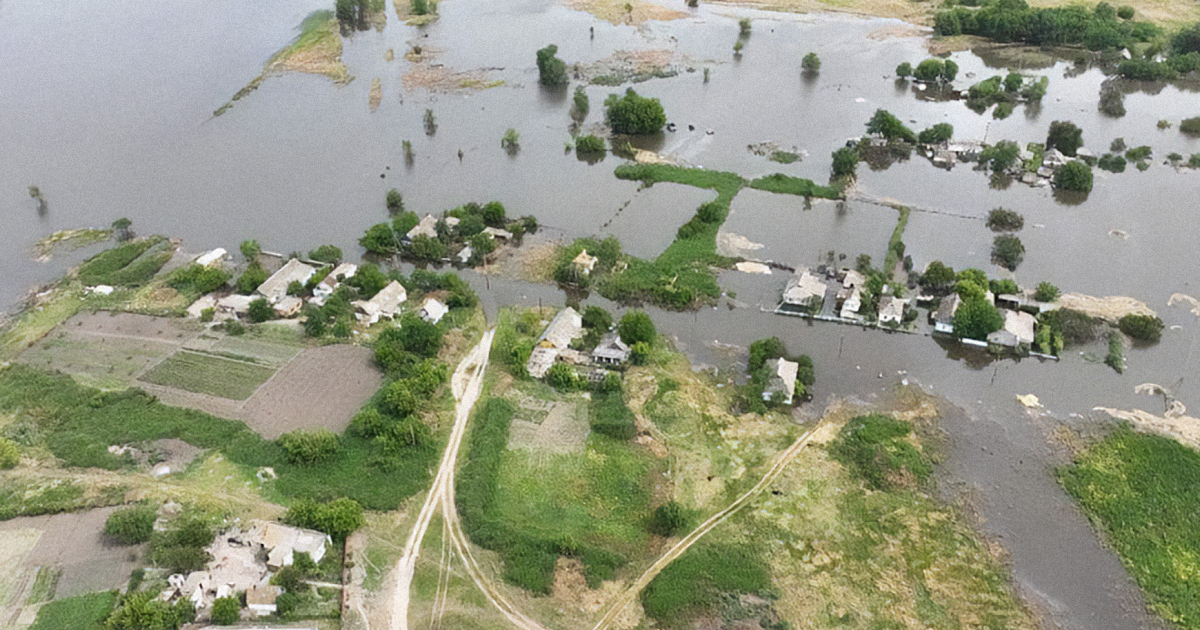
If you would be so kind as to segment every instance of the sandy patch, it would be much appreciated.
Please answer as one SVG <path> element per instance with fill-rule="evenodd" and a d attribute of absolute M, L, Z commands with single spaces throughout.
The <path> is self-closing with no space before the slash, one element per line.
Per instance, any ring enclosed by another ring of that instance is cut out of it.
<path fill-rule="evenodd" d="M 596 17 L 614 24 L 622 24 L 637 25 L 652 20 L 666 21 L 688 17 L 687 13 L 641 0 L 566 0 L 564 4 L 571 9 L 590 13 Z"/>
<path fill-rule="evenodd" d="M 749 7 L 764 10 L 797 13 L 826 12 L 838 12 L 900 19 L 918 25 L 931 26 L 933 21 L 933 3 L 920 3 L 907 0 L 720 0 L 713 0 L 717 4 Z"/>
<path fill-rule="evenodd" d="M 1156 312 L 1149 308 L 1145 303 L 1129 297 L 1121 296 L 1096 297 L 1077 293 L 1068 293 L 1061 296 L 1057 302 L 1060 307 L 1077 311 L 1112 322 L 1116 322 L 1122 317 L 1128 314 L 1136 314 L 1156 316 Z"/>
<path fill-rule="evenodd" d="M 378 109 L 382 101 L 383 94 L 381 80 L 378 76 L 372 80 L 372 84 L 369 93 L 369 104 L 370 112 L 373 113 Z"/>
<path fill-rule="evenodd" d="M 421 88 L 437 93 L 451 93 L 483 90 L 503 85 L 505 81 L 493 79 L 488 73 L 493 69 L 483 69 L 467 71 L 457 71 L 443 65 L 423 61 L 413 65 L 402 75 L 401 80 L 405 90 L 410 91 Z"/>
<path fill-rule="evenodd" d="M 748 257 L 751 253 L 764 248 L 763 244 L 754 242 L 744 236 L 730 232 L 720 231 L 717 236 L 717 250 L 720 255 L 735 258 Z"/>
<path fill-rule="evenodd" d="M 771 275 L 771 268 L 764 264 L 753 262 L 740 262 L 735 264 L 735 268 L 739 271 L 744 273 L 766 275 Z"/>
<path fill-rule="evenodd" d="M 348 83 L 351 79 L 347 68 L 341 58 L 343 47 L 338 23 L 336 19 L 330 19 L 318 34 L 308 39 L 299 41 L 285 48 L 270 59 L 264 67 L 264 76 L 288 72 L 298 72 L 326 76 L 338 83 Z"/>
<path fill-rule="evenodd" d="M 630 51 L 620 50 L 607 57 L 588 64 L 575 64 L 571 69 L 574 79 L 600 85 L 617 85 L 627 82 L 640 82 L 655 78 L 669 78 L 677 75 L 696 64 L 668 49 L 651 49 Z"/>
<path fill-rule="evenodd" d="M 1182 293 L 1175 293 L 1168 299 L 1168 306 L 1174 306 L 1178 304 L 1186 304 L 1190 305 L 1192 314 L 1200 317 L 1200 301 L 1193 297 Z"/>
<path fill-rule="evenodd" d="M 640 164 L 660 164 L 677 165 L 674 161 L 669 158 L 648 150 L 636 149 L 634 157 L 635 161 Z"/>
<path fill-rule="evenodd" d="M 889 26 L 877 29 L 867 34 L 867 38 L 874 41 L 882 41 L 890 39 L 903 38 L 925 37 L 931 34 L 930 29 L 908 24 Z"/>

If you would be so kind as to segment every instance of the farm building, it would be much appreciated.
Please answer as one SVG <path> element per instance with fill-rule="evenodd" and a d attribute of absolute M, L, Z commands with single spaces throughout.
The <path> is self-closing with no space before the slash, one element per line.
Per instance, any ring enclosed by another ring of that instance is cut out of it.
<path fill-rule="evenodd" d="M 256 292 L 273 305 L 287 295 L 288 286 L 293 282 L 306 283 L 317 270 L 293 258 L 291 259 L 257 288 Z"/>
<path fill-rule="evenodd" d="M 534 348 L 526 365 L 527 372 L 534 378 L 540 378 L 544 376 L 559 356 L 561 352 L 568 349 L 571 341 L 583 334 L 581 315 L 571 307 L 567 307 L 559 311 L 543 332 Z"/>
<path fill-rule="evenodd" d="M 399 310 L 400 305 L 406 301 L 407 297 L 406 289 L 397 281 L 392 281 L 369 300 L 364 301 L 360 300 L 352 302 L 356 310 L 356 316 L 360 322 L 364 322 L 368 324 L 375 324 L 381 317 L 393 318 Z"/>
<path fill-rule="evenodd" d="M 806 268 L 801 268 L 788 281 L 783 294 L 783 308 L 792 307 L 788 310 L 810 309 L 815 310 L 821 307 L 828 287 Z"/>
<path fill-rule="evenodd" d="M 799 364 L 782 358 L 767 360 L 764 365 L 771 374 L 762 394 L 763 400 L 768 402 L 781 397 L 784 403 L 790 405 L 793 399 L 798 372 Z"/>
<path fill-rule="evenodd" d="M 954 330 L 954 316 L 961 302 L 960 296 L 955 293 L 944 298 L 934 316 L 934 326 L 935 332 L 952 334 Z"/>
<path fill-rule="evenodd" d="M 342 263 L 335 268 L 313 288 L 314 301 L 319 298 L 322 301 L 330 296 L 343 281 L 354 276 L 357 271 L 357 265 L 350 263 Z"/>
<path fill-rule="evenodd" d="M 620 338 L 616 333 L 609 333 L 604 336 L 592 352 L 592 358 L 597 364 L 613 366 L 618 366 L 624 364 L 629 358 L 631 350 Z"/>

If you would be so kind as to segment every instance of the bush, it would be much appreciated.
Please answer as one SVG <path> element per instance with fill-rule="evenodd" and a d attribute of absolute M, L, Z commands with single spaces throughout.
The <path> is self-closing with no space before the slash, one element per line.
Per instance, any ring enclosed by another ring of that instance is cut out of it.
<path fill-rule="evenodd" d="M 912 65 L 908 62 L 903 62 L 898 65 L 896 69 L 896 73 L 898 77 L 903 79 L 907 78 L 913 74 L 913 69 Z"/>
<path fill-rule="evenodd" d="M 683 506 L 672 500 L 656 508 L 651 517 L 648 524 L 648 530 L 654 534 L 665 537 L 672 537 L 689 530 L 690 526 L 691 516 Z"/>
<path fill-rule="evenodd" d="M 1058 299 L 1060 291 L 1056 286 L 1048 282 L 1043 281 L 1038 284 L 1034 294 L 1033 299 L 1040 302 L 1052 302 Z"/>
<path fill-rule="evenodd" d="M 1055 171 L 1053 178 L 1053 183 L 1055 187 L 1065 191 L 1084 192 L 1091 192 L 1093 185 L 1093 174 L 1090 166 L 1081 161 L 1076 160 L 1067 163 Z"/>
<path fill-rule="evenodd" d="M 757 340 L 751 343 L 749 349 L 748 372 L 752 374 L 761 369 L 766 361 L 770 359 L 786 357 L 788 353 L 783 342 L 777 337 L 772 337 Z"/>
<path fill-rule="evenodd" d="M 1101 89 L 1098 105 L 1099 111 L 1108 116 L 1116 118 L 1123 117 L 1126 113 L 1126 109 L 1124 105 L 1124 94 L 1114 86 L 1106 85 Z"/>
<path fill-rule="evenodd" d="M 417 235 L 407 247 L 406 252 L 409 256 L 417 260 L 431 262 L 438 262 L 445 258 L 447 254 L 446 245 L 439 240 L 425 235 Z"/>
<path fill-rule="evenodd" d="M 666 123 L 666 116 L 659 99 L 641 97 L 631 88 L 626 91 L 625 96 L 619 98 L 615 95 L 611 95 L 606 101 L 606 119 L 614 133 L 637 135 L 653 134 L 659 132 Z"/>
<path fill-rule="evenodd" d="M 938 123 L 920 132 L 918 138 L 920 143 L 925 144 L 932 144 L 945 142 L 951 139 L 954 131 L 953 126 L 947 123 Z"/>
<path fill-rule="evenodd" d="M 896 117 L 886 110 L 878 109 L 867 124 L 867 132 L 871 134 L 877 134 L 889 140 L 900 140 L 911 143 L 917 143 L 917 136 Z"/>
<path fill-rule="evenodd" d="M 1118 373 L 1123 373 L 1125 365 L 1123 357 L 1123 342 L 1120 334 L 1115 331 L 1109 333 L 1108 342 L 1108 352 L 1105 358 L 1104 363 Z"/>
<path fill-rule="evenodd" d="M 145 592 L 138 592 L 123 596 L 118 606 L 109 617 L 105 625 L 106 630 L 178 630 L 183 624 L 191 622 L 196 616 L 191 600 L 184 598 L 172 605 L 157 598 L 157 593 Z"/>
<path fill-rule="evenodd" d="M 308 253 L 308 258 L 312 260 L 334 265 L 340 263 L 343 257 L 343 252 L 337 246 L 326 244 L 318 247 Z"/>
<path fill-rule="evenodd" d="M 1117 16 L 1124 20 L 1129 20 L 1133 18 L 1135 14 L 1134 8 L 1126 5 L 1127 6 L 1122 6 L 1117 9 Z"/>
<path fill-rule="evenodd" d="M 919 63 L 912 73 L 915 79 L 926 82 L 946 82 L 953 81 L 956 76 L 958 68 L 955 62 L 948 60 L 944 61 L 936 58 L 930 58 Z"/>
<path fill-rule="evenodd" d="M 1182 120 L 1179 125 L 1179 130 L 1183 133 L 1190 136 L 1200 136 L 1200 116 Z"/>
<path fill-rule="evenodd" d="M 274 308 L 263 298 L 253 300 L 249 303 L 247 313 L 248 317 L 252 323 L 259 323 L 271 320 L 275 315 Z"/>
<path fill-rule="evenodd" d="M 1121 332 L 1138 341 L 1153 342 L 1158 342 L 1161 338 L 1162 331 L 1164 327 L 1163 321 L 1159 317 L 1137 314 L 1127 314 L 1120 319 L 1119 326 Z"/>
<path fill-rule="evenodd" d="M 1005 172 L 1016 164 L 1020 154 L 1020 148 L 1014 141 L 1002 140 L 995 144 L 987 147 L 980 153 L 979 160 L 980 164 L 996 172 Z"/>
<path fill-rule="evenodd" d="M 1106 154 L 1098 159 L 1097 166 L 1102 169 L 1114 173 L 1120 173 L 1125 170 L 1127 163 L 1125 158 L 1119 155 L 1110 154 Z"/>
<path fill-rule="evenodd" d="M 1081 129 L 1069 121 L 1053 121 L 1050 126 L 1045 146 L 1047 150 L 1055 148 L 1067 156 L 1074 157 L 1078 148 L 1083 145 Z"/>
<path fill-rule="evenodd" d="M 236 285 L 237 291 L 244 295 L 252 294 L 270 275 L 262 265 L 257 260 L 253 260 L 250 264 L 237 280 Z"/>
<path fill-rule="evenodd" d="M 539 73 L 539 81 L 542 85 L 551 86 L 565 85 L 568 81 L 565 62 L 556 57 L 557 45 L 552 44 L 536 52 L 536 60 Z"/>
<path fill-rule="evenodd" d="M 801 63 L 802 68 L 805 72 L 814 73 L 819 71 L 821 64 L 821 62 L 818 56 L 815 52 L 810 52 L 804 56 Z"/>
<path fill-rule="evenodd" d="M 1013 279 L 1002 279 L 998 280 L 990 280 L 990 289 L 993 294 L 998 295 L 1011 295 L 1016 294 L 1020 291 L 1019 287 Z"/>
<path fill-rule="evenodd" d="M 258 241 L 253 239 L 249 239 L 244 241 L 239 245 L 239 249 L 244 258 L 248 261 L 253 261 L 262 251 Z"/>
<path fill-rule="evenodd" d="M 583 154 L 592 153 L 600 153 L 605 151 L 606 149 L 604 140 L 592 134 L 590 134 L 576 138 L 575 146 L 577 153 Z"/>
<path fill-rule="evenodd" d="M 213 603 L 211 615 L 212 622 L 217 625 L 231 625 L 240 621 L 240 604 L 238 599 L 234 597 L 224 597 L 216 599 Z"/>
<path fill-rule="evenodd" d="M 612 322 L 612 318 L 608 311 L 601 307 L 597 306 L 588 306 L 583 312 L 581 317 L 583 327 L 591 330 L 595 330 L 601 333 L 606 332 L 611 328 Z"/>
<path fill-rule="evenodd" d="M 330 460 L 336 456 L 340 447 L 340 441 L 337 435 L 325 428 L 320 428 L 312 431 L 298 430 L 283 434 L 279 439 L 279 444 L 283 449 L 289 462 L 294 464 L 307 466 Z"/>
<path fill-rule="evenodd" d="M 1200 52 L 1200 21 L 1182 29 L 1172 37 L 1172 51 L 1180 55 L 1193 52 Z"/>
<path fill-rule="evenodd" d="M 285 517 L 286 522 L 300 527 L 318 530 L 330 535 L 334 540 L 341 541 L 365 524 L 362 506 L 354 500 L 343 497 L 327 503 L 321 504 L 305 499 L 296 502 L 288 511 Z"/>
<path fill-rule="evenodd" d="M 1005 234 L 995 236 L 991 253 L 992 261 L 1011 271 L 1015 270 L 1023 260 L 1025 249 L 1019 238 L 1013 235 Z"/>
<path fill-rule="evenodd" d="M 990 211 L 987 220 L 986 224 L 988 228 L 995 232 L 1011 232 L 1020 231 L 1023 227 L 1024 220 L 1022 215 L 1015 211 L 1001 207 L 999 207 Z"/>
<path fill-rule="evenodd" d="M 546 383 L 560 391 L 567 392 L 581 389 L 581 383 L 580 379 L 571 366 L 565 363 L 557 362 L 550 367 L 545 376 Z"/>
<path fill-rule="evenodd" d="M 655 327 L 650 317 L 644 310 L 630 310 L 621 318 L 618 330 L 621 340 L 629 346 L 639 343 L 652 344 L 657 336 Z"/>
<path fill-rule="evenodd" d="M 20 463 L 20 451 L 18 445 L 10 439 L 6 438 L 0 437 L 0 470 L 6 470 L 14 468 Z"/>
<path fill-rule="evenodd" d="M 170 275 L 167 281 L 168 285 L 182 293 L 194 295 L 201 295 L 209 293 L 225 285 L 231 277 L 229 273 L 218 267 L 208 267 L 194 263 L 175 270 Z"/>
<path fill-rule="evenodd" d="M 404 211 L 403 197 L 401 192 L 393 187 L 386 194 L 385 203 L 390 214 L 396 214 Z"/>
<path fill-rule="evenodd" d="M 921 278 L 921 285 L 936 290 L 944 290 L 955 282 L 956 278 L 953 268 L 947 266 L 939 260 L 930 262 Z"/>
<path fill-rule="evenodd" d="M 157 510 L 155 506 L 148 504 L 144 504 L 118 510 L 109 515 L 104 525 L 104 534 L 119 544 L 124 545 L 133 545 L 149 541 L 154 531 L 153 526 L 157 516 Z"/>
<path fill-rule="evenodd" d="M 856 169 L 859 159 L 859 155 L 856 149 L 851 147 L 843 147 L 834 151 L 832 155 L 832 175 L 834 178 L 849 177 L 854 177 L 856 173 Z"/>
<path fill-rule="evenodd" d="M 589 420 L 591 430 L 599 434 L 623 441 L 631 439 L 636 436 L 636 418 L 623 401 L 622 393 L 618 390 L 605 393 L 594 393 L 590 408 Z"/>
<path fill-rule="evenodd" d="M 578 122 L 582 122 L 587 116 L 590 110 L 590 102 L 586 92 L 583 86 L 577 86 L 574 92 L 573 99 L 573 106 L 571 112 L 571 117 Z"/>

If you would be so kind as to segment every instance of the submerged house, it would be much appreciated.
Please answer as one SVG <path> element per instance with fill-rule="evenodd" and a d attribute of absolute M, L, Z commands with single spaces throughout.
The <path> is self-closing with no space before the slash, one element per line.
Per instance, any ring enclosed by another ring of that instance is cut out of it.
<path fill-rule="evenodd" d="M 369 325 L 377 323 L 381 317 L 393 318 L 399 310 L 401 304 L 407 300 L 407 290 L 397 281 L 393 280 L 369 300 L 358 300 L 352 303 L 356 311 L 356 319 Z"/>
<path fill-rule="evenodd" d="M 806 268 L 801 268 L 796 275 L 790 277 L 783 293 L 781 308 L 791 311 L 811 310 L 815 311 L 821 309 L 828 286 Z"/>
<path fill-rule="evenodd" d="M 1031 314 L 1019 311 L 1005 310 L 1004 315 L 1004 324 L 1002 328 L 988 335 L 987 339 L 988 343 L 1010 348 L 1016 348 L 1022 345 L 1029 346 L 1033 344 L 1035 337 L 1034 332 L 1036 321 Z"/>
<path fill-rule="evenodd" d="M 898 325 L 903 321 L 905 310 L 908 304 L 908 300 L 897 298 L 893 296 L 885 296 L 880 299 L 878 307 L 878 323 L 883 324 L 894 323 Z"/>
<path fill-rule="evenodd" d="M 616 333 L 608 333 L 603 337 L 592 353 L 592 359 L 595 363 L 603 365 L 616 366 L 622 365 L 629 359 L 631 351 L 630 347 L 624 343 Z"/>
<path fill-rule="evenodd" d="M 934 316 L 934 328 L 935 332 L 950 334 L 954 333 L 954 316 L 961 302 L 961 298 L 956 292 L 943 299 Z"/>
<path fill-rule="evenodd" d="M 763 365 L 771 374 L 764 388 L 762 396 L 764 401 L 769 402 L 775 400 L 779 400 L 788 405 L 792 404 L 798 372 L 798 363 L 781 358 L 767 360 Z"/>
<path fill-rule="evenodd" d="M 305 283 L 315 274 L 316 269 L 293 258 L 273 274 L 256 289 L 257 293 L 269 302 L 273 304 L 286 297 L 289 285 L 293 282 Z"/>
<path fill-rule="evenodd" d="M 542 378 L 554 363 L 562 352 L 569 349 L 571 341 L 583 335 L 582 320 L 580 314 L 570 307 L 566 307 L 556 314 L 538 340 L 530 355 L 526 365 L 527 372 L 534 378 Z"/>
<path fill-rule="evenodd" d="M 410 242 L 418 236 L 425 236 L 431 238 L 437 238 L 436 226 L 439 219 L 431 214 L 426 214 L 418 223 L 405 234 L 404 240 Z"/>

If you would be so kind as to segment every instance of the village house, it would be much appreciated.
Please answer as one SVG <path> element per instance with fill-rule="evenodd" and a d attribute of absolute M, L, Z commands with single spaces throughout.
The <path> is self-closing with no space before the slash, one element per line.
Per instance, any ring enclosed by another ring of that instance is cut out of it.
<path fill-rule="evenodd" d="M 556 314 L 537 341 L 526 364 L 526 368 L 529 375 L 535 378 L 542 378 L 554 363 L 562 352 L 568 349 L 572 340 L 583 335 L 582 320 L 580 314 L 570 307 L 565 307 Z"/>
<path fill-rule="evenodd" d="M 909 301 L 908 300 L 886 295 L 880 299 L 878 307 L 878 323 L 883 324 L 894 323 L 898 325 L 903 321 L 904 313 Z"/>
<path fill-rule="evenodd" d="M 274 304 L 273 308 L 276 315 L 281 318 L 285 318 L 290 317 L 299 313 L 303 305 L 303 299 L 293 296 L 285 296 Z"/>
<path fill-rule="evenodd" d="M 1005 310 L 1004 315 L 1004 327 L 988 335 L 987 340 L 990 344 L 1011 348 L 1016 348 L 1022 345 L 1029 346 L 1034 342 L 1034 332 L 1036 321 L 1034 317 L 1028 313 L 1017 311 Z"/>
<path fill-rule="evenodd" d="M 441 320 L 443 316 L 449 312 L 449 308 L 434 298 L 427 298 L 424 302 L 419 310 L 418 314 L 420 318 L 432 324 L 436 324 Z"/>
<path fill-rule="evenodd" d="M 308 281 L 316 271 L 316 269 L 293 258 L 291 259 L 259 286 L 255 291 L 272 305 L 287 296 L 288 287 L 293 282 L 298 282 L 302 285 Z"/>
<path fill-rule="evenodd" d="M 625 344 L 616 333 L 608 333 L 602 337 L 599 343 L 592 352 L 592 358 L 595 363 L 610 366 L 619 366 L 628 361 L 631 351 L 628 345 Z"/>
<path fill-rule="evenodd" d="M 431 214 L 426 214 L 418 223 L 405 234 L 404 240 L 410 242 L 418 236 L 425 236 L 431 238 L 437 238 L 436 226 L 438 219 Z"/>
<path fill-rule="evenodd" d="M 222 248 L 217 248 L 213 250 L 201 255 L 194 260 L 195 264 L 207 267 L 220 263 L 227 256 L 227 251 Z"/>
<path fill-rule="evenodd" d="M 954 333 L 954 316 L 961 302 L 961 299 L 957 292 L 943 298 L 941 303 L 934 316 L 934 328 L 935 332 L 950 334 Z"/>
<path fill-rule="evenodd" d="M 806 268 L 801 268 L 788 281 L 783 294 L 783 301 L 780 308 L 792 311 L 810 310 L 815 311 L 821 308 L 827 288 L 826 284 L 822 282 Z"/>
<path fill-rule="evenodd" d="M 354 276 L 357 271 L 358 266 L 352 263 L 341 263 L 336 267 L 318 283 L 313 289 L 313 301 L 319 305 L 333 293 L 342 282 Z"/>
<path fill-rule="evenodd" d="M 250 531 L 250 539 L 260 544 L 268 551 L 267 560 L 267 567 L 274 570 L 294 564 L 294 553 L 300 552 L 307 553 L 314 562 L 320 562 L 326 552 L 326 545 L 333 543 L 328 535 L 318 531 L 296 528 L 273 522 L 263 522 Z"/>
<path fill-rule="evenodd" d="M 786 405 L 792 404 L 798 372 L 798 363 L 779 358 L 767 360 L 763 366 L 769 371 L 770 376 L 764 388 L 762 396 L 764 401 L 769 402 L 780 399 Z"/>
<path fill-rule="evenodd" d="M 580 252 L 572 261 L 572 263 L 580 275 L 590 275 L 599 259 L 589 255 L 585 249 Z"/>
<path fill-rule="evenodd" d="M 382 318 L 394 318 L 400 307 L 407 299 L 406 289 L 397 281 L 393 280 L 368 301 L 358 300 L 351 303 L 355 307 L 357 320 L 372 326 Z"/>

